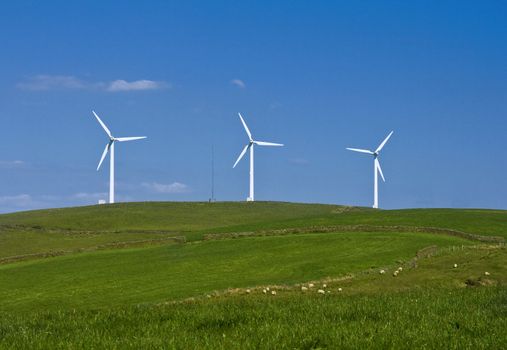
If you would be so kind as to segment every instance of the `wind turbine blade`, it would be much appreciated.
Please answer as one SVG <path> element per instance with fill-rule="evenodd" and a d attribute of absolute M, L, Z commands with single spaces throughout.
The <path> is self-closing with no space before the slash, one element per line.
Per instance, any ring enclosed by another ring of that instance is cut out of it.
<path fill-rule="evenodd" d="M 115 140 L 121 142 L 130 141 L 144 139 L 148 138 L 145 136 L 141 136 L 143 137 L 127 137 L 115 138 Z"/>
<path fill-rule="evenodd" d="M 97 168 L 97 172 L 100 169 L 101 165 L 103 162 L 108 152 L 111 145 L 112 141 L 107 144 L 106 145 L 102 155 L 99 163 Z"/>
<path fill-rule="evenodd" d="M 234 169 L 236 166 L 243 157 L 247 151 L 250 147 L 251 145 L 249 144 L 245 146 L 243 150 L 239 156 L 237 160 L 233 166 Z"/>
<path fill-rule="evenodd" d="M 238 114 L 240 119 L 250 140 L 252 140 L 252 136 L 250 131 L 248 127 L 241 114 L 239 112 Z"/>
<path fill-rule="evenodd" d="M 394 131 L 391 131 L 389 134 L 379 146 L 376 150 L 375 153 L 377 153 L 381 151 L 384 146 L 390 138 L 392 135 Z"/>
<path fill-rule="evenodd" d="M 110 131 L 107 127 L 102 121 L 97 114 L 93 111 L 92 112 L 98 121 L 105 131 L 107 135 L 108 135 L 111 139 L 112 135 Z"/>
<path fill-rule="evenodd" d="M 385 182 L 385 179 L 381 168 L 380 163 L 376 157 L 375 159 L 375 165 L 384 182 Z"/>
<path fill-rule="evenodd" d="M 260 146 L 284 146 L 283 144 L 267 142 L 259 141 L 254 141 L 253 143 Z"/>
<path fill-rule="evenodd" d="M 345 148 L 348 150 L 357 152 L 364 153 L 372 155 L 375 154 L 371 151 L 362 149 L 350 148 Z"/>

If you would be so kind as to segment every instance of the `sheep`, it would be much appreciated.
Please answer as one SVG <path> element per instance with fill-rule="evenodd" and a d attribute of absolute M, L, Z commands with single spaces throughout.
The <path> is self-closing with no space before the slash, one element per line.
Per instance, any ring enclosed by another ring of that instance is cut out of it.
<path fill-rule="evenodd" d="M 304 286 L 302 286 L 301 288 L 301 292 L 302 290 L 303 292 L 308 290 L 308 288 Z"/>
<path fill-rule="evenodd" d="M 320 294 L 325 294 L 325 291 L 321 289 L 319 289 L 318 292 Z"/>
<path fill-rule="evenodd" d="M 265 288 L 267 289 L 265 290 L 270 291 L 270 288 L 268 287 Z"/>
<path fill-rule="evenodd" d="M 342 288 L 338 288 L 338 291 L 341 292 L 342 292 Z"/>
<path fill-rule="evenodd" d="M 323 284 L 322 286 L 323 288 L 327 288 L 327 284 Z"/>
<path fill-rule="evenodd" d="M 263 293 L 266 294 L 267 294 L 267 290 L 265 289 L 263 289 Z"/>
<path fill-rule="evenodd" d="M 484 274 L 486 275 L 484 276 L 490 276 L 490 273 L 486 271 Z"/>
<path fill-rule="evenodd" d="M 313 288 L 314 286 L 314 284 L 313 283 L 309 283 L 308 287 L 309 285 L 309 288 Z"/>
<path fill-rule="evenodd" d="M 397 277 L 397 276 L 399 272 L 397 271 L 396 271 L 393 273 L 393 277 Z"/>
<path fill-rule="evenodd" d="M 272 292 L 271 290 L 271 295 L 276 295 L 277 294 L 275 290 L 273 290 Z"/>
<path fill-rule="evenodd" d="M 380 274 L 385 274 L 385 270 L 383 268 L 381 271 L 380 269 Z"/>
<path fill-rule="evenodd" d="M 459 265 L 455 263 L 454 266 L 454 268 L 457 268 L 458 266 Z"/>
<path fill-rule="evenodd" d="M 400 270 L 400 272 L 404 269 L 400 266 L 398 269 L 399 272 Z"/>
<path fill-rule="evenodd" d="M 246 293 L 249 294 L 251 293 L 251 290 L 250 289 L 246 289 Z"/>

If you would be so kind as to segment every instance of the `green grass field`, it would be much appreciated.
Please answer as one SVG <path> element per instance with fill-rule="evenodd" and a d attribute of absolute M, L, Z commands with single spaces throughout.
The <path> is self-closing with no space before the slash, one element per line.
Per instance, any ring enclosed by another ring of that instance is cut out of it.
<path fill-rule="evenodd" d="M 386 211 L 327 205 L 260 202 L 254 203 L 135 203 L 17 213 L 0 216 L 0 348 L 84 348 L 208 348 L 212 349 L 295 348 L 505 348 L 507 344 L 507 256 L 503 238 L 507 238 L 507 211 L 431 209 Z M 392 273 L 401 266 L 403 270 L 395 277 Z M 493 242 L 480 241 L 494 237 L 499 237 Z"/>

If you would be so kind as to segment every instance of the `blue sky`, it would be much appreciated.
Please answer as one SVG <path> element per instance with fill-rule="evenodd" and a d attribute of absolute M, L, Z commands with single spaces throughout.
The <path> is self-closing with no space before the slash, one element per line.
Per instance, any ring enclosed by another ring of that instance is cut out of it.
<path fill-rule="evenodd" d="M 392 129 L 395 133 L 379 157 L 387 182 L 380 184 L 380 206 L 384 208 L 428 207 L 468 207 L 507 208 L 506 156 L 507 132 L 507 4 L 502 1 L 335 1 L 244 1 L 151 1 L 143 3 L 112 1 L 19 1 L 0 4 L 0 118 L 1 122 L 0 161 L 0 212 L 90 204 L 108 196 L 108 167 L 95 171 L 107 138 L 91 114 L 93 108 L 117 136 L 147 135 L 149 139 L 116 145 L 117 199 L 125 201 L 166 200 L 207 200 L 210 196 L 210 147 L 215 146 L 216 199 L 221 200 L 244 200 L 248 194 L 248 159 L 231 168 L 247 139 L 236 113 L 241 112 L 257 139 L 285 143 L 285 148 L 258 148 L 256 155 L 256 199 L 331 203 L 368 206 L 372 205 L 373 163 L 369 157 L 346 151 L 345 147 L 375 148 Z"/>

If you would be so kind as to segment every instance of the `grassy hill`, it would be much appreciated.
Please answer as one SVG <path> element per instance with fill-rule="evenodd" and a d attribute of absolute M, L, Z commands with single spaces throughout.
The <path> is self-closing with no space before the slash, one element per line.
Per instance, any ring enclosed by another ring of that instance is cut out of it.
<path fill-rule="evenodd" d="M 387 230 L 405 232 L 416 229 L 428 232 L 433 228 L 451 230 L 484 236 L 496 236 L 507 238 L 507 211 L 493 210 L 427 209 L 395 210 L 374 210 L 367 208 L 348 207 L 329 205 L 266 202 L 172 203 L 122 203 L 112 205 L 43 210 L 0 215 L 0 259 L 13 256 L 88 249 L 112 243 L 161 240 L 173 237 L 185 237 L 186 241 L 199 240 L 206 234 L 221 233 L 256 232 L 293 229 L 300 230 L 306 228 L 309 232 L 331 227 L 331 231 L 372 231 L 383 232 Z"/>
<path fill-rule="evenodd" d="M 215 203 L 185 202 L 151 202 L 147 203 L 122 203 L 110 205 L 43 210 L 0 215 L 0 226 L 14 225 L 35 228 L 94 231 L 116 231 L 135 230 L 140 231 L 193 232 L 210 232 L 252 230 L 266 228 L 279 228 L 318 225 L 361 225 L 438 227 L 485 235 L 501 235 L 507 238 L 507 211 L 499 210 L 459 209 L 420 209 L 398 210 L 375 210 L 367 208 L 349 207 L 333 205 L 287 203 L 281 202 L 219 202 Z"/>
<path fill-rule="evenodd" d="M 488 210 L 424 209 L 388 211 L 330 205 L 258 202 L 254 203 L 133 203 L 37 211 L 0 215 L 0 348 L 225 348 L 283 348 L 390 347 L 503 348 L 507 341 L 503 330 L 507 327 L 507 255 L 503 241 L 507 236 L 507 211 Z M 398 276 L 392 274 L 400 267 L 404 267 Z"/>
<path fill-rule="evenodd" d="M 299 285 L 292 288 L 271 287 L 277 294 L 263 294 L 264 285 L 247 294 L 245 290 L 233 290 L 228 293 L 168 304 L 147 304 L 96 309 L 67 309 L 56 312 L 40 309 L 29 314 L 11 312 L 0 317 L 0 347 L 7 348 L 75 349 L 104 348 L 137 349 L 141 348 L 168 349 L 192 348 L 201 349 L 319 349 L 354 348 L 505 349 L 507 345 L 505 330 L 507 326 L 506 253 L 504 248 L 481 249 L 467 248 L 463 250 L 449 250 L 431 258 L 420 260 L 418 268 L 406 270 L 395 278 L 390 274 L 360 274 L 350 279 L 326 282 L 329 294 L 319 294 L 316 289 L 324 287 L 322 282 L 303 292 Z M 483 277 L 485 269 L 491 273 L 488 279 Z M 457 261 L 459 268 L 452 268 Z"/>
<path fill-rule="evenodd" d="M 232 240 L 209 241 L 191 244 L 104 251 L 47 259 L 41 262 L 25 262 L 0 266 L 0 300 L 5 300 L 0 306 L 0 310 L 32 310 L 43 305 L 47 308 L 92 308 L 171 300 L 197 296 L 216 290 L 243 287 L 253 287 L 260 283 L 267 284 L 291 284 L 334 276 L 344 275 L 373 267 L 379 268 L 411 259 L 419 249 L 432 245 L 443 247 L 471 244 L 465 240 L 448 236 L 377 233 L 329 233 L 320 234 L 265 237 L 254 237 Z"/>

